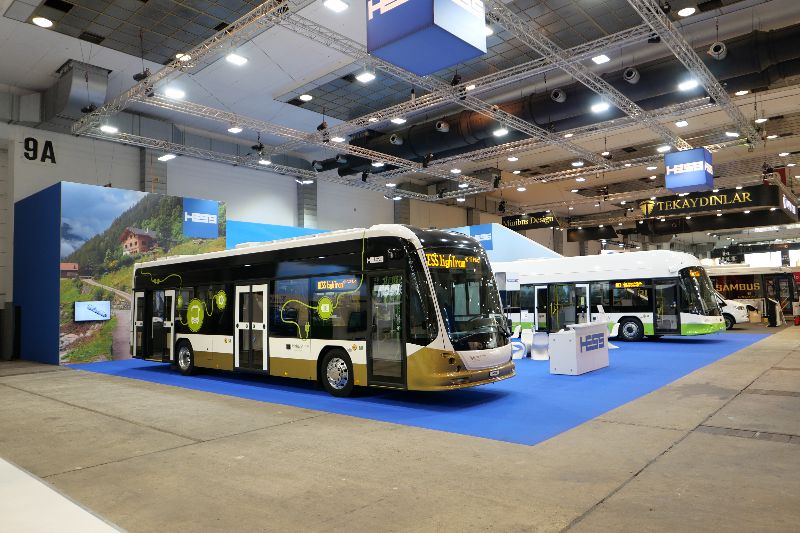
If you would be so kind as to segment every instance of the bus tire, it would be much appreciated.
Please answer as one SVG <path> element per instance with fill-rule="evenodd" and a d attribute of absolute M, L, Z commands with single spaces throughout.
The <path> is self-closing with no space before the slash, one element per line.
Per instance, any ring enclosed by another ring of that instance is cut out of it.
<path fill-rule="evenodd" d="M 729 314 L 723 312 L 723 316 L 725 324 L 726 330 L 729 330 L 733 328 L 736 323 L 736 322 L 733 316 Z"/>
<path fill-rule="evenodd" d="M 641 341 L 644 336 L 643 325 L 637 318 L 624 318 L 620 320 L 619 335 L 620 338 L 625 341 Z"/>
<path fill-rule="evenodd" d="M 354 376 L 352 363 L 348 354 L 343 350 L 338 348 L 327 351 L 323 357 L 320 367 L 320 380 L 325 390 L 330 394 L 337 397 L 347 397 L 352 393 L 354 386 Z"/>
<path fill-rule="evenodd" d="M 194 354 L 191 345 L 188 341 L 180 341 L 177 346 L 176 357 L 177 367 L 181 374 L 187 376 L 194 375 L 196 371 L 194 363 Z"/>

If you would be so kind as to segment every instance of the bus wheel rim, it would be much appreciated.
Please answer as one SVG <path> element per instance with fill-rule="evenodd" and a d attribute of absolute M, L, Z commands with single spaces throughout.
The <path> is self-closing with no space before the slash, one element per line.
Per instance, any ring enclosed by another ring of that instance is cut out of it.
<path fill-rule="evenodd" d="M 349 381 L 349 371 L 347 365 L 343 359 L 335 357 L 328 362 L 326 370 L 326 375 L 329 385 L 336 390 L 340 390 L 346 387 Z"/>
<path fill-rule="evenodd" d="M 178 363 L 181 368 L 185 370 L 189 368 L 190 364 L 190 353 L 189 349 L 184 346 L 179 350 L 178 355 Z"/>
<path fill-rule="evenodd" d="M 638 332 L 638 327 L 635 323 L 629 322 L 624 325 L 623 330 L 623 331 L 627 337 L 631 337 L 635 336 Z"/>

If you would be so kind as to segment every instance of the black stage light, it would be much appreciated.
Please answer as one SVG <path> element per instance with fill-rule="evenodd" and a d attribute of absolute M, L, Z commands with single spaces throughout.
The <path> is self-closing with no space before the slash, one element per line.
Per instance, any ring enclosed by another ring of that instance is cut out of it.
<path fill-rule="evenodd" d="M 505 200 L 501 200 L 498 205 L 498 210 L 500 213 L 504 213 L 506 210 L 506 202 Z"/>
<path fill-rule="evenodd" d="M 429 153 L 423 158 L 422 165 L 423 168 L 428 168 L 429 165 L 434 156 L 433 153 Z"/>
<path fill-rule="evenodd" d="M 147 68 L 142 72 L 140 72 L 133 75 L 133 77 L 134 81 L 139 82 L 147 78 L 151 75 L 149 68 Z"/>
<path fill-rule="evenodd" d="M 493 183 L 493 188 L 498 188 L 502 179 L 501 176 L 494 176 Z"/>
<path fill-rule="evenodd" d="M 363 171 L 361 175 L 361 181 L 366 183 L 369 176 L 369 172 L 367 171 Z"/>
<path fill-rule="evenodd" d="M 90 103 L 82 108 L 81 107 L 81 112 L 85 114 L 91 113 L 95 111 L 97 108 L 96 104 Z"/>
<path fill-rule="evenodd" d="M 328 123 L 324 120 L 316 127 L 317 131 L 324 131 L 328 129 Z"/>
<path fill-rule="evenodd" d="M 462 80 L 462 76 L 457 73 L 455 73 L 451 81 L 451 86 L 456 86 L 460 84 Z"/>

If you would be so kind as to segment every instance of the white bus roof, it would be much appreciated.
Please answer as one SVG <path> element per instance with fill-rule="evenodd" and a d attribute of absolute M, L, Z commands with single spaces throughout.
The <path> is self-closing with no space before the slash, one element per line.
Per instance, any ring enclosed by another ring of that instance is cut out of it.
<path fill-rule="evenodd" d="M 702 265 L 695 256 L 685 253 L 662 250 L 545 259 L 523 260 L 491 264 L 494 273 L 503 272 L 519 275 L 520 283 L 526 284 L 602 280 L 618 280 L 642 278 L 674 277 L 683 268 Z"/>
<path fill-rule="evenodd" d="M 747 265 L 716 265 L 705 267 L 709 276 L 734 275 L 751 275 L 768 274 L 791 273 L 800 271 L 800 267 L 751 267 Z"/>

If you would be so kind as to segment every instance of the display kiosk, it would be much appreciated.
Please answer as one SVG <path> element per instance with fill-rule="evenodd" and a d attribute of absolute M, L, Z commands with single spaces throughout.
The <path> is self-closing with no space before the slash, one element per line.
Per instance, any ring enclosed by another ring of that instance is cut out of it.
<path fill-rule="evenodd" d="M 550 374 L 578 375 L 609 366 L 608 349 L 608 322 L 593 322 L 591 323 L 567 325 L 569 329 L 549 334 Z"/>

